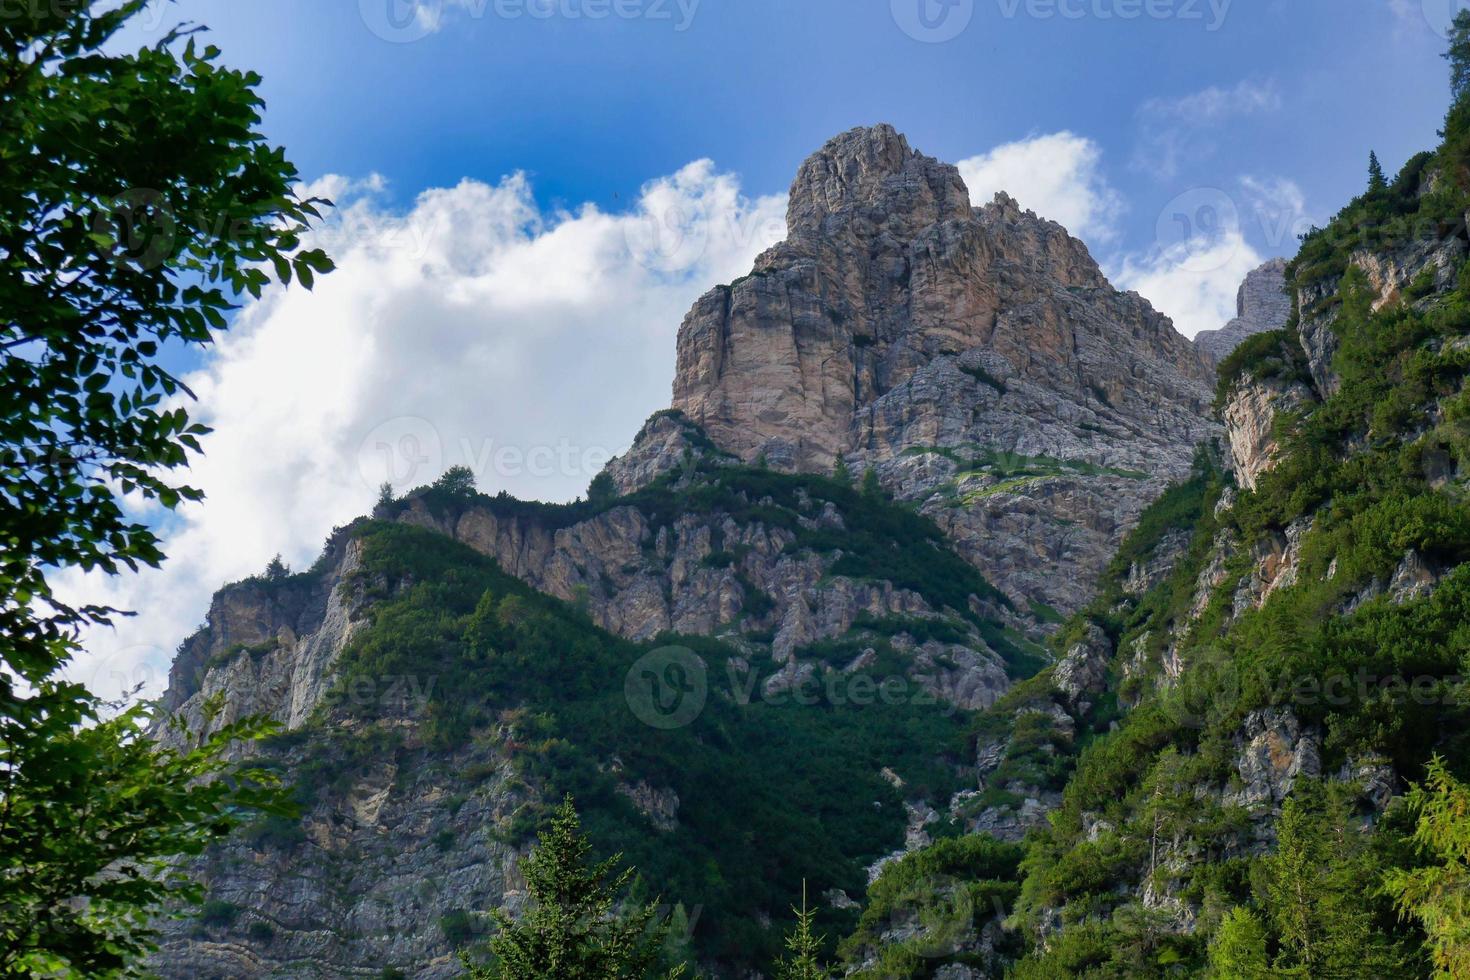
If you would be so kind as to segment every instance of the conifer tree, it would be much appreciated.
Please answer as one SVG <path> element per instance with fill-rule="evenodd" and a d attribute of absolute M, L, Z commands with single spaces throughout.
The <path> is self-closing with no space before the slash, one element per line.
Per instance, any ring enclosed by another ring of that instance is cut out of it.
<path fill-rule="evenodd" d="M 656 906 L 652 904 L 621 913 L 618 901 L 634 880 L 634 868 L 617 871 L 621 855 L 595 865 L 590 862 L 591 844 L 584 836 L 570 796 L 559 806 L 542 838 L 521 867 L 531 902 L 519 923 L 498 909 L 493 916 L 500 930 L 490 942 L 491 963 L 480 966 L 463 957 L 472 980 L 645 980 L 653 974 L 661 949 L 661 936 L 654 926 Z M 666 973 L 667 980 L 682 976 L 682 967 Z"/>
<path fill-rule="evenodd" d="M 1439 977 L 1449 978 L 1470 976 L 1470 788 L 1450 775 L 1442 758 L 1436 757 L 1430 763 L 1426 785 L 1415 786 L 1407 797 L 1407 804 L 1419 817 L 1413 841 L 1434 863 L 1414 871 L 1396 870 L 1387 873 L 1384 889 L 1404 916 L 1419 920 L 1428 937 L 1428 945 Z"/>
<path fill-rule="evenodd" d="M 1369 170 L 1369 193 L 1376 193 L 1386 190 L 1388 186 L 1384 172 L 1374 150 L 1370 153 Z"/>
<path fill-rule="evenodd" d="M 1257 916 L 1245 908 L 1234 908 L 1227 915 L 1210 947 L 1208 976 L 1213 980 L 1266 980 L 1273 975 L 1268 963 L 1266 931 Z"/>
<path fill-rule="evenodd" d="M 1275 976 L 1325 976 L 1364 977 L 1401 975 L 1402 961 L 1391 941 L 1373 925 L 1372 893 L 1363 886 L 1375 877 L 1371 861 L 1342 794 L 1329 794 L 1317 784 L 1302 786 L 1286 801 L 1277 828 L 1277 853 L 1266 862 L 1266 902 L 1281 950 L 1274 964 Z"/>
<path fill-rule="evenodd" d="M 820 951 L 824 938 L 815 934 L 813 930 L 815 911 L 808 908 L 806 884 L 804 880 L 801 909 L 792 908 L 797 918 L 796 930 L 786 939 L 786 946 L 791 958 L 784 959 L 777 964 L 776 980 L 827 980 L 831 970 L 820 961 Z"/>
<path fill-rule="evenodd" d="M 1444 57 L 1451 63 L 1451 90 L 1457 103 L 1470 91 L 1470 10 L 1460 10 L 1453 21 L 1450 31 L 1450 46 Z"/>
<path fill-rule="evenodd" d="M 844 486 L 852 486 L 852 476 L 846 462 L 845 458 L 839 455 L 836 462 L 833 477 L 835 481 Z"/>
<path fill-rule="evenodd" d="M 869 466 L 864 473 L 861 488 L 861 492 L 864 496 L 876 498 L 882 496 L 882 488 L 875 470 Z"/>

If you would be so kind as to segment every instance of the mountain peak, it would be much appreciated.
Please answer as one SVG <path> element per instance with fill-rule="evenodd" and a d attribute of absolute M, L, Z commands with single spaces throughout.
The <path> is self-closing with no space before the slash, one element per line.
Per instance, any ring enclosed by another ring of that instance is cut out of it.
<path fill-rule="evenodd" d="M 1216 361 L 1223 360 L 1241 343 L 1253 335 L 1282 328 L 1289 320 L 1292 310 L 1291 298 L 1286 291 L 1286 259 L 1275 258 L 1248 273 L 1237 294 L 1237 316 L 1220 329 L 1201 332 L 1195 339 L 1196 347 Z"/>
<path fill-rule="evenodd" d="M 964 218 L 970 215 L 969 194 L 956 168 L 913 150 L 905 137 L 887 123 L 856 128 L 834 137 L 802 164 L 792 186 L 787 223 L 792 236 L 821 231 L 830 218 L 875 211 L 888 215 L 903 216 L 920 226 L 951 218 Z"/>

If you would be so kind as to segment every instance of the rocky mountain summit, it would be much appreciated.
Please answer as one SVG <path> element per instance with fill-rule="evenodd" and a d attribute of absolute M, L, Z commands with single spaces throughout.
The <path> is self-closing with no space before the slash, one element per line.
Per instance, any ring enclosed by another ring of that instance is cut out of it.
<path fill-rule="evenodd" d="M 1292 314 L 1292 302 L 1286 283 L 1287 260 L 1279 258 L 1269 261 L 1251 272 L 1241 286 L 1237 298 L 1237 317 L 1220 329 L 1201 332 L 1194 340 L 1195 345 L 1215 362 L 1221 361 L 1249 338 L 1258 334 L 1283 329 Z"/>
<path fill-rule="evenodd" d="M 791 189 L 788 239 L 759 256 L 750 275 L 712 290 L 697 302 L 680 328 L 672 406 L 703 430 L 721 451 L 783 471 L 831 473 L 839 465 L 856 474 L 873 467 L 885 488 L 937 520 L 968 559 L 1015 601 L 1071 612 L 1084 604 L 1103 566 L 1146 503 L 1188 470 L 1195 447 L 1217 430 L 1209 415 L 1213 365 L 1141 297 L 1112 288 L 1082 242 L 1003 195 L 976 209 L 955 167 L 920 154 L 888 125 L 840 134 L 803 164 Z M 630 490 L 657 470 L 643 441 L 614 469 L 621 489 Z M 659 441 L 655 456 L 690 448 Z"/>
<path fill-rule="evenodd" d="M 546 506 L 441 483 L 412 493 L 335 533 L 314 569 L 285 579 L 256 578 L 220 591 L 204 628 L 180 647 L 165 703 L 198 734 L 252 713 L 274 717 L 286 731 L 265 753 L 302 780 L 301 819 L 266 821 L 210 856 L 205 872 L 215 914 L 169 928 L 164 975 L 455 975 L 455 950 L 473 945 L 485 911 L 520 901 L 515 868 L 543 805 L 568 790 L 669 898 L 714 909 L 689 938 L 719 974 L 761 961 L 804 877 L 838 909 L 853 910 L 872 874 L 937 839 L 980 831 L 1016 843 L 1061 801 L 1059 778 L 1111 648 L 1104 638 L 1057 668 L 1069 697 L 1045 694 L 1046 634 L 1093 598 L 1095 583 L 1152 498 L 1190 472 L 1198 444 L 1222 431 L 1210 417 L 1211 363 L 1140 297 L 1112 289 L 1083 244 L 1003 195 L 977 209 L 954 168 L 917 153 L 889 126 L 839 135 L 801 167 L 791 194 L 789 239 L 760 256 L 752 275 L 704 295 L 680 328 L 673 408 L 655 415 L 578 503 Z M 675 643 L 707 671 L 709 702 L 700 715 L 656 737 L 625 701 L 625 676 Z M 821 786 L 863 803 L 822 819 Z M 1169 571 L 1159 555 L 1135 569 L 1138 592 Z"/>

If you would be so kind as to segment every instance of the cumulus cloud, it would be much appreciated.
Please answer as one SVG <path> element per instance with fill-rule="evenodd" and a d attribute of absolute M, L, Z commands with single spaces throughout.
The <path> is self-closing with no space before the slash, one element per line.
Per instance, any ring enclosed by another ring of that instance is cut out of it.
<path fill-rule="evenodd" d="M 383 178 L 324 177 L 302 190 L 339 202 L 317 236 L 339 265 L 311 291 L 276 288 L 241 311 L 233 328 L 187 381 L 200 398 L 193 412 L 215 430 L 189 477 L 208 498 L 173 515 L 145 514 L 160 525 L 169 559 L 161 570 L 116 577 L 68 573 L 57 584 L 64 597 L 140 611 L 111 630 L 93 631 L 72 674 L 108 697 L 141 682 L 149 694 L 161 693 L 174 648 L 201 622 L 215 588 L 260 571 L 277 552 L 296 568 L 308 566 L 330 529 L 369 511 L 382 481 L 399 491 L 431 481 L 450 465 L 469 465 L 483 490 L 562 501 L 578 496 L 610 456 L 624 450 L 648 414 L 668 404 L 677 325 L 702 290 L 748 272 L 757 254 L 785 236 L 785 196 L 747 197 L 736 178 L 703 159 L 646 184 L 627 212 L 540 207 L 524 174 L 425 191 L 405 210 L 390 207 Z M 1064 131 L 1002 146 L 959 165 L 977 202 L 1000 190 L 1094 242 L 1112 242 L 1122 202 L 1102 175 L 1101 152 L 1092 141 Z M 1261 258 L 1245 241 L 1238 215 L 1209 234 L 1166 240 L 1151 251 L 1113 260 L 1114 280 L 1147 296 L 1188 334 L 1220 326 L 1233 314 L 1234 290 Z M 1236 190 L 1241 201 L 1299 211 L 1300 190 L 1283 181 L 1261 179 Z"/>
<path fill-rule="evenodd" d="M 339 266 L 311 291 L 277 288 L 246 308 L 201 369 L 186 379 L 199 398 L 194 414 L 215 429 L 188 478 L 208 496 L 162 523 L 169 559 L 161 570 L 116 577 L 69 573 L 57 584 L 64 596 L 141 612 L 112 630 L 93 630 L 72 673 L 106 696 L 141 682 L 151 695 L 161 692 L 174 646 L 200 623 L 214 588 L 261 570 L 276 552 L 298 568 L 309 564 L 330 529 L 370 510 L 381 481 L 402 489 L 429 482 L 450 465 L 469 465 L 485 491 L 560 501 L 578 496 L 609 457 L 625 448 L 647 415 L 668 404 L 677 326 L 694 299 L 710 285 L 748 272 L 757 253 L 785 236 L 784 197 L 747 198 L 734 177 L 701 160 L 644 186 L 635 209 L 614 215 L 588 205 L 574 211 L 548 211 L 538 206 L 525 175 L 426 191 L 401 214 L 386 205 L 382 179 L 323 178 L 306 190 L 337 198 L 340 207 L 318 234 Z"/>
<path fill-rule="evenodd" d="M 1169 316 L 1182 334 L 1192 338 L 1202 331 L 1220 328 L 1235 316 L 1237 292 L 1246 275 L 1265 261 L 1265 257 L 1250 244 L 1238 228 L 1228 228 L 1218 234 L 1194 237 L 1143 253 L 1124 257 L 1113 277 L 1119 288 L 1135 291 L 1147 298 L 1157 310 Z"/>
<path fill-rule="evenodd" d="M 1105 243 L 1116 238 L 1115 223 L 1122 211 L 1122 199 L 1108 183 L 1101 170 L 1102 151 L 1094 141 L 1065 131 L 1005 144 L 983 154 L 962 161 L 957 165 L 975 204 L 987 204 L 999 190 L 1007 192 L 1023 206 L 1063 225 L 1074 235 L 1090 242 Z"/>
<path fill-rule="evenodd" d="M 1142 104 L 1136 113 L 1139 135 L 1132 162 L 1135 168 L 1165 179 L 1176 177 L 1185 165 L 1209 158 L 1216 149 L 1213 132 L 1221 123 L 1242 117 L 1277 111 L 1284 105 L 1275 83 L 1245 80 L 1230 88 L 1214 86 L 1181 97 L 1152 99 Z"/>

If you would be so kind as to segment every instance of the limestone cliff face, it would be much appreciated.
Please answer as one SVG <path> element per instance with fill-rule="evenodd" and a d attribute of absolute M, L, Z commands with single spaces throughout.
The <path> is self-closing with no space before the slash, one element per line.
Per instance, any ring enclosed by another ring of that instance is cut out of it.
<path fill-rule="evenodd" d="M 1376 312 L 1393 303 L 1403 301 L 1417 284 L 1420 289 L 1419 296 L 1407 298 L 1410 303 L 1430 304 L 1454 286 L 1458 272 L 1470 248 L 1465 239 L 1453 235 L 1442 239 L 1431 236 L 1411 240 L 1383 250 L 1360 249 L 1350 256 L 1350 266 L 1362 274 L 1372 295 L 1371 308 Z M 1338 393 L 1341 382 L 1331 363 L 1340 345 L 1334 329 L 1341 306 L 1335 302 L 1344 281 L 1341 276 L 1304 284 L 1298 291 L 1297 301 L 1300 314 L 1298 332 L 1303 349 L 1307 353 L 1312 377 L 1319 395 L 1324 398 Z"/>
<path fill-rule="evenodd" d="M 937 436 L 954 444 L 964 437 L 1005 450 L 1061 449 L 1105 463 L 1142 456 L 1144 443 L 1169 448 L 1186 460 L 1204 423 L 1209 365 L 1139 296 L 1113 291 L 1082 243 L 1004 197 L 975 210 L 956 168 L 917 153 L 890 127 L 880 126 L 839 135 L 803 165 L 791 190 L 788 240 L 762 254 L 750 276 L 704 295 L 681 326 L 673 403 L 723 447 L 750 462 L 763 452 L 772 466 L 829 471 L 839 455 L 877 464 Z M 1126 440 L 1092 439 L 1081 425 L 1088 422 L 1127 429 Z M 981 369 L 1018 388 L 1002 392 L 977 375 Z M 957 369 L 949 379 L 935 378 L 936 361 Z M 937 379 L 940 391 L 913 390 Z M 938 419 L 918 409 L 948 408 Z M 1018 424 L 1038 407 L 1050 410 Z"/>
<path fill-rule="evenodd" d="M 1196 347 L 1216 362 L 1223 360 L 1245 340 L 1257 334 L 1282 329 L 1287 323 L 1293 310 L 1285 279 L 1287 261 L 1278 257 L 1264 264 L 1250 273 L 1238 292 L 1236 318 L 1219 329 L 1200 333 L 1194 340 Z"/>
<path fill-rule="evenodd" d="M 915 152 L 890 126 L 878 126 L 837 136 L 802 166 L 791 191 L 788 240 L 763 253 L 749 276 L 705 294 L 690 312 L 679 333 L 673 405 L 704 429 L 720 450 L 783 470 L 830 472 L 840 458 L 854 473 L 873 466 L 887 490 L 916 504 L 946 527 L 959 550 L 1013 598 L 1073 610 L 1085 602 L 1102 567 L 1144 505 L 1187 469 L 1195 447 L 1217 431 L 1208 416 L 1212 364 L 1139 296 L 1113 290 L 1082 243 L 1003 196 L 975 209 L 956 168 Z M 648 473 L 650 449 L 640 444 L 631 454 Z"/>
<path fill-rule="evenodd" d="M 1282 414 L 1298 410 L 1314 401 L 1311 390 L 1301 382 L 1275 378 L 1263 379 L 1247 376 L 1238 380 L 1231 388 L 1223 410 L 1231 465 L 1239 485 L 1248 490 L 1255 490 L 1259 476 L 1274 465 L 1280 448 L 1276 431 L 1277 421 Z"/>

